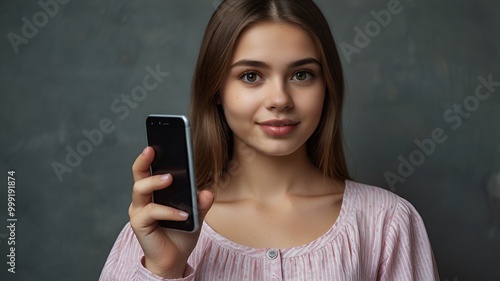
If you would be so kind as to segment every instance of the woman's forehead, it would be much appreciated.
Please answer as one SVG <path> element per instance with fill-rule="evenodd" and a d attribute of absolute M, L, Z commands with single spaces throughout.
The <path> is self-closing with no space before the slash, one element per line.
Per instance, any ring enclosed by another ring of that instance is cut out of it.
<path fill-rule="evenodd" d="M 235 46 L 233 54 L 232 63 L 245 59 L 250 60 L 263 61 L 269 64 L 278 63 L 287 63 L 306 58 L 314 58 L 319 60 L 319 55 L 317 47 L 315 43 L 306 31 L 294 25 L 287 23 L 263 22 L 252 26 L 244 31 L 241 35 Z"/>

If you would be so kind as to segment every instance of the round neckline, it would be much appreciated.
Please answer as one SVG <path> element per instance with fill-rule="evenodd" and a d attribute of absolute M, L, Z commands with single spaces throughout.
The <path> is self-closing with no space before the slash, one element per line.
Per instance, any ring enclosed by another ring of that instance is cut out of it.
<path fill-rule="evenodd" d="M 321 248 L 326 244 L 334 241 L 338 235 L 344 228 L 351 206 L 352 196 L 352 181 L 348 180 L 345 180 L 345 186 L 339 215 L 331 227 L 322 235 L 312 241 L 305 244 L 289 248 L 278 249 L 282 257 L 283 258 L 287 258 L 299 256 L 312 253 L 312 252 Z M 241 254 L 242 252 L 247 256 L 252 256 L 261 258 L 265 258 L 264 252 L 265 253 L 270 249 L 275 249 L 273 248 L 257 248 L 251 247 L 237 243 L 223 236 L 216 231 L 205 221 L 203 221 L 202 231 L 207 238 L 211 240 L 219 246 L 228 250 Z"/>

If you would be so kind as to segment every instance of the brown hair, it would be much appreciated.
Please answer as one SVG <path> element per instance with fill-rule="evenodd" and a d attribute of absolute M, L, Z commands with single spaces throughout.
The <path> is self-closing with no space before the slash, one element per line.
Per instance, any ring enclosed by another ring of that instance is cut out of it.
<path fill-rule="evenodd" d="M 344 77 L 336 45 L 325 17 L 312 0 L 228 0 L 222 2 L 210 19 L 203 38 L 193 79 L 190 114 L 192 123 L 193 142 L 195 155 L 196 180 L 199 189 L 213 187 L 215 192 L 232 156 L 232 133 L 228 126 L 223 113 L 217 104 L 218 93 L 231 62 L 234 48 L 241 33 L 246 29 L 259 22 L 268 21 L 288 23 L 298 26 L 308 33 L 315 42 L 320 52 L 323 74 L 326 84 L 326 92 L 321 119 L 317 128 L 308 141 L 307 146 L 310 160 L 324 175 L 341 180 L 350 179 L 343 150 L 342 123 L 342 109 L 344 93 Z"/>

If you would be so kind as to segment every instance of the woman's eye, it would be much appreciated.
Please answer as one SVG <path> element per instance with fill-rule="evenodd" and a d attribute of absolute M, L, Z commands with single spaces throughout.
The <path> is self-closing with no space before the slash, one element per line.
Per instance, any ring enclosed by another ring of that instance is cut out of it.
<path fill-rule="evenodd" d="M 257 73 L 253 72 L 247 72 L 243 74 L 242 74 L 240 78 L 242 80 L 245 82 L 250 83 L 254 83 L 258 81 L 259 77 L 259 75 Z"/>
<path fill-rule="evenodd" d="M 292 78 L 293 80 L 304 81 L 309 79 L 313 76 L 312 75 L 310 72 L 304 71 L 299 71 L 295 73 Z"/>

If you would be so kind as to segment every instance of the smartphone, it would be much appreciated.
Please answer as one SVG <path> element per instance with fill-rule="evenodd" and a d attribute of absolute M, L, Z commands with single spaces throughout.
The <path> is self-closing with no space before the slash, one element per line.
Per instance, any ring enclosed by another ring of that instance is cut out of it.
<path fill-rule="evenodd" d="M 182 115 L 160 115 L 154 114 L 148 116 L 146 122 L 148 145 L 154 149 L 155 156 L 150 168 L 152 175 L 164 174 L 169 173 L 173 176 L 173 181 L 171 185 L 164 189 L 153 192 L 153 202 L 172 207 L 186 212 L 190 215 L 186 221 L 159 221 L 160 227 L 175 229 L 188 232 L 194 232 L 199 228 L 196 184 L 194 166 L 190 122 L 189 124 L 188 118 Z"/>

